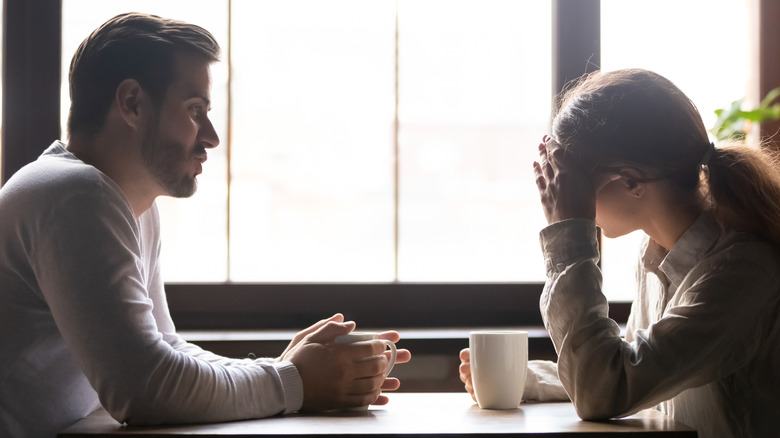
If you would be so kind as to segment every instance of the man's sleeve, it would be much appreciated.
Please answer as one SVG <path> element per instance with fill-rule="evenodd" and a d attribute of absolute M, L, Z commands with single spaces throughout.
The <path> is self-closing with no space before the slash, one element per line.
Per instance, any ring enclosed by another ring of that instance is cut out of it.
<path fill-rule="evenodd" d="M 75 190 L 73 195 L 57 205 L 52 212 L 54 218 L 36 248 L 38 252 L 36 277 L 58 327 L 70 351 L 98 394 L 102 404 L 116 420 L 133 424 L 212 422 L 263 417 L 298 410 L 302 401 L 300 378 L 291 363 L 253 361 L 228 365 L 208 361 L 178 350 L 164 340 L 153 313 L 155 304 L 147 289 L 146 265 L 141 248 L 140 228 L 121 199 L 105 191 L 84 191 L 94 195 L 84 195 Z"/>

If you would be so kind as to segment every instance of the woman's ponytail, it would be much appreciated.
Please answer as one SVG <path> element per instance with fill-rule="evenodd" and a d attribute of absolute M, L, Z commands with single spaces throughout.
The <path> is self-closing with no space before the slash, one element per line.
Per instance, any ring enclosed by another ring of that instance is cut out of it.
<path fill-rule="evenodd" d="M 762 237 L 780 249 L 780 154 L 741 144 L 732 144 L 714 149 L 709 159 L 704 172 L 709 198 L 716 218 L 722 227 L 735 229 L 752 233 Z"/>

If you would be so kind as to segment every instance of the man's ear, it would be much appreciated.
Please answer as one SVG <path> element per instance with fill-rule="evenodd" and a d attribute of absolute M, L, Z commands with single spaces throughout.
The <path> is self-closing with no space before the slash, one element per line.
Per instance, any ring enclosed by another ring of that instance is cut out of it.
<path fill-rule="evenodd" d="M 148 99 L 146 94 L 136 79 L 125 79 L 118 85 L 115 95 L 115 101 L 119 114 L 128 126 L 135 129 L 139 129 L 143 121 L 148 103 Z"/>

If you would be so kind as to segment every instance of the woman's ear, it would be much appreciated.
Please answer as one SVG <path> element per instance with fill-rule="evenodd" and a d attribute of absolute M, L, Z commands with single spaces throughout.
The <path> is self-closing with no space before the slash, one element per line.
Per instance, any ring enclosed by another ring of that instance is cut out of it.
<path fill-rule="evenodd" d="M 118 85 L 115 95 L 115 102 L 119 113 L 121 117 L 128 126 L 138 130 L 141 125 L 145 111 L 145 107 L 148 101 L 147 96 L 140 84 L 134 79 L 126 79 Z"/>
<path fill-rule="evenodd" d="M 637 198 L 641 198 L 645 193 L 645 181 L 636 169 L 626 167 L 621 169 L 619 173 L 620 173 L 624 185 L 631 196 Z"/>

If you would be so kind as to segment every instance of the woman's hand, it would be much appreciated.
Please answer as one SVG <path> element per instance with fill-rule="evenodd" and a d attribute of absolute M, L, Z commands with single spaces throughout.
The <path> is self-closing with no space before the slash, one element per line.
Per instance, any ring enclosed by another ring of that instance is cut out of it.
<path fill-rule="evenodd" d="M 595 219 L 596 209 L 596 191 L 593 186 L 591 175 L 574 162 L 565 157 L 564 151 L 558 143 L 548 136 L 544 136 L 543 142 L 538 145 L 540 160 L 533 163 L 535 179 L 540 195 L 541 201 L 548 224 L 572 218 L 584 218 Z"/>
<path fill-rule="evenodd" d="M 470 350 L 466 348 L 460 351 L 460 357 L 461 363 L 459 367 L 460 379 L 465 384 L 465 388 L 475 402 L 477 401 L 475 395 L 471 376 L 470 361 Z"/>

